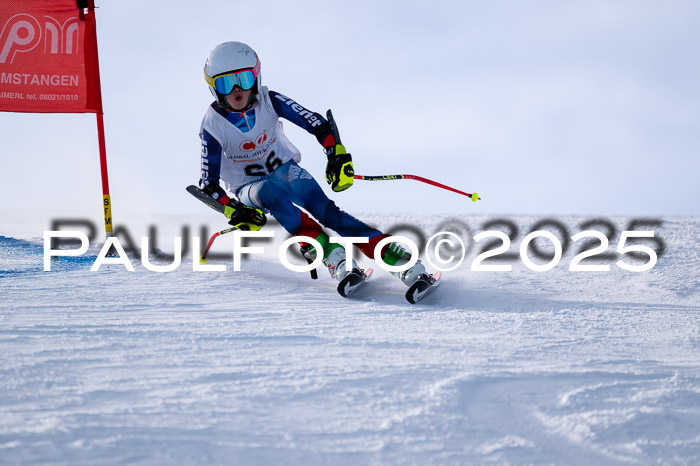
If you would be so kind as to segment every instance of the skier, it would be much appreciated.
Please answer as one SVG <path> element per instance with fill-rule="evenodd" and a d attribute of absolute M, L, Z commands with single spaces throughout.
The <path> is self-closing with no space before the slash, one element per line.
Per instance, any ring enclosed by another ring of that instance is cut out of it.
<path fill-rule="evenodd" d="M 354 174 L 351 156 L 335 137 L 331 124 L 319 114 L 306 109 L 292 99 L 261 85 L 260 60 L 252 48 L 240 42 L 227 42 L 219 45 L 210 52 L 204 67 L 205 80 L 216 100 L 208 107 L 202 122 L 200 134 L 202 148 L 200 185 L 207 194 L 224 206 L 224 212 L 230 224 L 240 229 L 256 231 L 265 226 L 267 211 L 292 235 L 314 237 L 323 247 L 323 261 L 333 278 L 341 280 L 346 276 L 345 251 L 341 245 L 331 242 L 319 223 L 343 236 L 366 237 L 370 241 L 356 246 L 372 260 L 377 243 L 388 236 L 341 210 L 325 194 L 313 177 L 298 164 L 302 154 L 284 135 L 280 116 L 314 135 L 323 147 L 327 157 L 326 180 L 335 192 L 343 191 L 353 186 Z M 396 243 L 391 243 L 382 250 L 381 257 L 385 264 L 399 266 L 410 261 L 410 253 Z M 409 287 L 426 269 L 418 261 L 412 268 L 396 274 Z M 304 244 L 301 252 L 310 260 L 316 259 L 316 250 L 309 244 Z M 362 273 L 353 261 L 352 268 Z M 309 212 L 317 222 L 299 207 Z"/>

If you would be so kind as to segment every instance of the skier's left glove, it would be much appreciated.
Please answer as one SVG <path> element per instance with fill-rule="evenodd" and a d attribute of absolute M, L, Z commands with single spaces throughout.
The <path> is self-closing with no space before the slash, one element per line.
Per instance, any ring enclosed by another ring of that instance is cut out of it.
<path fill-rule="evenodd" d="M 224 213 L 226 217 L 230 219 L 229 224 L 241 230 L 248 231 L 258 231 L 265 225 L 267 220 L 265 214 L 259 209 L 245 205 L 232 199 L 229 204 L 224 207 Z"/>
<path fill-rule="evenodd" d="M 326 168 L 326 180 L 331 186 L 334 192 L 339 192 L 345 190 L 352 186 L 354 182 L 354 170 L 352 162 L 351 154 L 347 153 L 345 147 L 339 144 L 325 148 L 325 152 L 328 158 L 328 162 Z"/>

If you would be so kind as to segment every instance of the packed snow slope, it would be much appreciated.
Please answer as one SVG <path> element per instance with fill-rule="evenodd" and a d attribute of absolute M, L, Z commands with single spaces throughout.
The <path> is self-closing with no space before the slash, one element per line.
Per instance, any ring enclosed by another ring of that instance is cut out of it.
<path fill-rule="evenodd" d="M 84 257 L 55 259 L 50 272 L 43 272 L 43 226 L 34 234 L 10 235 L 3 226 L 0 250 L 0 464 L 461 464 L 468 463 L 534 464 L 700 464 L 700 291 L 698 218 L 665 218 L 653 230 L 665 249 L 657 264 L 646 273 L 627 272 L 614 264 L 621 256 L 593 258 L 591 263 L 610 264 L 610 272 L 570 272 L 568 266 L 582 243 L 570 242 L 559 265 L 547 272 L 530 271 L 519 258 L 487 264 L 512 264 L 512 272 L 472 272 L 471 263 L 489 239 L 475 244 L 468 239 L 485 228 L 510 229 L 488 217 L 461 219 L 459 225 L 443 217 L 367 216 L 367 221 L 385 229 L 408 224 L 430 235 L 438 228 L 457 232 L 469 246 L 464 264 L 445 274 L 441 287 L 416 306 L 403 301 L 404 284 L 376 266 L 371 282 L 351 299 L 342 299 L 324 269 L 316 281 L 281 266 L 274 243 L 265 243 L 265 253 L 243 261 L 242 271 L 234 272 L 231 259 L 211 259 L 209 264 L 227 265 L 226 272 L 193 272 L 190 253 L 174 272 L 149 272 L 133 255 L 134 273 L 119 265 L 103 265 L 98 272 L 89 272 L 98 250 L 93 246 Z M 170 253 L 181 222 L 188 221 L 193 232 L 215 215 L 206 211 L 202 219 L 158 218 L 158 247 Z M 516 217 L 507 219 L 519 229 L 508 252 L 517 255 L 523 236 L 542 218 Z M 615 253 L 620 233 L 632 219 L 608 218 L 615 230 L 606 253 Z M 572 217 L 558 220 L 572 237 L 591 219 Z M 232 237 L 218 238 L 215 252 L 230 252 Z M 537 240 L 538 248 L 547 251 L 548 240 Z M 287 238 L 277 227 L 275 242 Z M 543 227 L 561 238 L 561 229 Z"/>

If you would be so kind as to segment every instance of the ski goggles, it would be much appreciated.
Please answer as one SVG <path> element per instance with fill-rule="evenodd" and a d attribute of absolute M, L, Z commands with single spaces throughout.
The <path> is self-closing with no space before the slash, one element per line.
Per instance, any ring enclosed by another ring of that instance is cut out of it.
<path fill-rule="evenodd" d="M 229 95 L 237 84 L 242 90 L 249 90 L 254 86 L 256 78 L 253 70 L 249 69 L 222 75 L 212 78 L 205 74 L 205 78 L 209 85 L 215 88 L 217 92 L 223 95 Z"/>

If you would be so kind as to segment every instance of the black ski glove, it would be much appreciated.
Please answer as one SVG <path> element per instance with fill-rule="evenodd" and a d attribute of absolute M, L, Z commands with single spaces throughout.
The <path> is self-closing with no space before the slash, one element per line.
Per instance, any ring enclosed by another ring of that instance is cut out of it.
<path fill-rule="evenodd" d="M 241 230 L 250 231 L 258 231 L 265 225 L 267 220 L 265 214 L 259 209 L 245 205 L 241 202 L 232 200 L 224 208 L 224 215 L 231 220 L 227 223 Z"/>
<path fill-rule="evenodd" d="M 326 180 L 331 186 L 334 192 L 339 192 L 345 190 L 352 186 L 354 182 L 354 170 L 352 162 L 351 154 L 347 153 L 343 145 L 337 144 L 324 149 L 328 159 L 326 170 Z"/>

